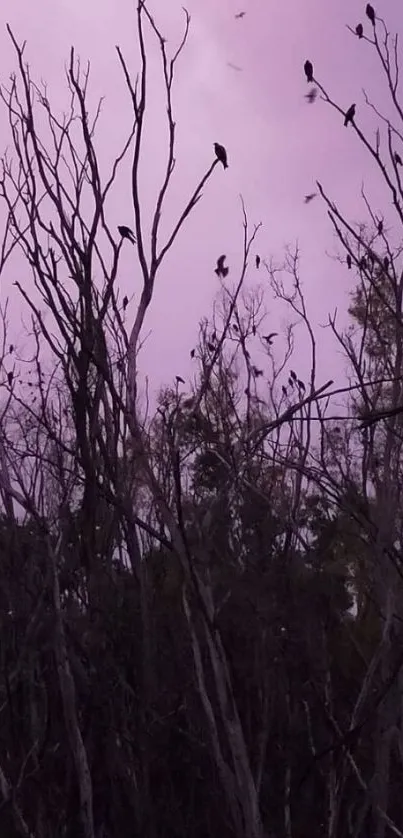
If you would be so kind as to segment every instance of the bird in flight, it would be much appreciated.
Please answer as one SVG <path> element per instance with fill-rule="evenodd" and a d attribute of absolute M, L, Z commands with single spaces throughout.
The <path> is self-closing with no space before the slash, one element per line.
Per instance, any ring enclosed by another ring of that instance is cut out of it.
<path fill-rule="evenodd" d="M 263 336 L 263 338 L 266 342 L 268 345 L 272 345 L 273 341 L 273 338 L 277 336 L 279 334 L 274 332 L 273 332 L 271 333 Z"/>
<path fill-rule="evenodd" d="M 361 39 L 363 36 L 363 26 L 360 22 L 356 27 L 355 32 L 359 39 Z"/>
<path fill-rule="evenodd" d="M 347 111 L 345 115 L 344 124 L 345 127 L 347 127 L 349 123 L 352 123 L 355 117 L 355 113 L 356 105 L 352 104 Z"/>
<path fill-rule="evenodd" d="M 368 3 L 366 7 L 366 14 L 373 26 L 375 26 L 375 11 L 371 4 Z"/>
<path fill-rule="evenodd" d="M 127 238 L 133 245 L 136 243 L 136 239 L 131 229 L 128 227 L 124 225 L 120 225 L 119 227 L 118 225 L 118 230 L 122 238 Z"/>
<path fill-rule="evenodd" d="M 306 204 L 310 203 L 315 197 L 316 197 L 317 193 L 312 193 L 305 195 L 304 202 Z"/>
<path fill-rule="evenodd" d="M 217 159 L 222 163 L 224 169 L 228 168 L 227 155 L 226 149 L 221 145 L 219 143 L 215 142 L 214 144 L 214 148 Z"/>
<path fill-rule="evenodd" d="M 308 84 L 309 82 L 310 84 L 313 80 L 313 65 L 310 60 L 306 60 L 304 65 L 304 69 Z"/>
<path fill-rule="evenodd" d="M 235 19 L 241 19 L 245 16 L 246 12 L 244 11 L 238 12 L 240 13 L 235 14 Z"/>
<path fill-rule="evenodd" d="M 306 95 L 305 93 L 305 98 L 308 102 L 309 104 L 313 104 L 316 100 L 318 92 L 317 88 L 313 87 Z"/>
<path fill-rule="evenodd" d="M 234 70 L 238 71 L 242 71 L 242 67 L 238 66 L 239 65 L 234 64 L 231 62 L 227 62 L 227 66 L 228 66 Z"/>
<path fill-rule="evenodd" d="M 228 267 L 224 265 L 224 263 L 226 259 L 226 255 L 221 255 L 217 260 L 217 265 L 215 269 L 215 272 L 217 276 L 226 277 L 228 274 L 229 269 Z"/>

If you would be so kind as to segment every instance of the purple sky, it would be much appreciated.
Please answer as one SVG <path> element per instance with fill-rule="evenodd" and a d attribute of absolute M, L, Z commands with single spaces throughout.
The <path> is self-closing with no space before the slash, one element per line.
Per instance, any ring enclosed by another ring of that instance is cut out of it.
<path fill-rule="evenodd" d="M 227 146 L 230 166 L 226 173 L 218 166 L 201 202 L 179 238 L 161 273 L 145 331 L 153 330 L 143 354 L 142 371 L 152 374 L 151 390 L 177 372 L 186 375 L 190 372 L 189 350 L 195 342 L 199 318 L 210 311 L 218 286 L 213 269 L 217 255 L 226 252 L 235 283 L 240 265 L 242 222 L 239 194 L 244 196 L 250 223 L 263 223 L 256 248 L 262 256 L 281 258 L 284 246 L 298 239 L 303 256 L 302 275 L 312 318 L 326 352 L 326 364 L 337 374 L 337 351 L 331 352 L 330 336 L 320 328 L 336 305 L 343 311 L 353 276 L 325 255 L 336 251 L 324 206 L 317 200 L 304 207 L 303 199 L 318 178 L 336 201 L 358 219 L 365 216 L 358 192 L 363 181 L 379 201 L 379 209 L 386 213 L 376 180 L 352 130 L 346 130 L 335 112 L 319 100 L 311 107 L 303 100 L 307 89 L 302 67 L 307 56 L 314 62 L 316 76 L 343 107 L 357 102 L 357 118 L 363 125 L 372 124 L 363 103 L 362 86 L 381 102 L 384 88 L 368 45 L 355 39 L 345 27 L 366 20 L 362 0 L 340 0 L 336 3 L 312 0 L 190 0 L 186 4 L 192 18 L 188 45 L 178 67 L 176 92 L 177 170 L 169 206 L 177 212 L 211 162 L 215 139 Z M 97 137 L 102 161 L 110 161 L 121 144 L 130 119 L 129 102 L 114 48 L 119 44 L 134 70 L 136 65 L 133 1 L 71 0 L 15 0 L 8 8 L 8 20 L 18 38 L 27 40 L 27 55 L 34 78 L 48 81 L 48 99 L 60 109 L 66 101 L 63 67 L 73 43 L 82 59 L 92 61 L 92 98 L 106 97 Z M 154 166 L 166 149 L 158 108 L 162 103 L 157 72 L 153 68 L 150 81 L 151 114 L 147 155 L 143 160 L 144 212 L 151 210 L 160 171 Z M 181 35 L 183 0 L 155 0 L 148 5 L 173 45 Z M 132 224 L 130 186 L 122 179 L 110 203 L 110 222 Z M 137 293 L 140 281 L 128 247 L 121 262 L 120 286 L 123 294 Z M 7 34 L 3 28 L 0 45 L 0 78 L 4 82 L 16 64 Z M 393 29 L 401 19 L 401 0 L 382 0 L 381 12 Z M 8 141 L 4 110 L 0 110 L 0 132 L 2 151 Z M 267 297 L 267 305 L 271 312 L 270 326 L 278 330 L 280 314 Z M 265 278 L 251 267 L 248 284 Z M 246 10 L 243 20 L 234 19 L 235 12 Z M 232 70 L 226 62 L 241 66 L 243 71 Z M 1 291 L 14 294 L 6 281 Z"/>

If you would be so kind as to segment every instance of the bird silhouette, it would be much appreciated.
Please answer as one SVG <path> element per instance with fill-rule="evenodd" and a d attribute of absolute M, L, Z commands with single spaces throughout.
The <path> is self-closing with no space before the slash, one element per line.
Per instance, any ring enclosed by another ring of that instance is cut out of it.
<path fill-rule="evenodd" d="M 14 345 L 12 344 L 10 344 L 9 348 L 9 352 L 10 354 L 13 353 L 14 349 Z"/>
<path fill-rule="evenodd" d="M 193 348 L 190 352 L 190 356 L 193 360 L 195 356 L 195 349 Z"/>
<path fill-rule="evenodd" d="M 356 34 L 360 40 L 363 36 L 363 26 L 360 22 L 356 27 L 355 30 Z"/>
<path fill-rule="evenodd" d="M 355 117 L 355 113 L 356 105 L 352 104 L 349 108 L 345 114 L 344 125 L 346 128 L 350 122 L 351 123 L 352 123 Z"/>
<path fill-rule="evenodd" d="M 260 256 L 257 254 L 255 258 L 255 260 L 256 268 L 259 269 L 260 264 L 261 260 Z"/>
<path fill-rule="evenodd" d="M 245 16 L 246 12 L 244 11 L 238 12 L 240 13 L 235 14 L 235 19 L 241 19 Z"/>
<path fill-rule="evenodd" d="M 217 265 L 215 269 L 215 272 L 217 276 L 225 277 L 228 275 L 229 269 L 228 267 L 224 265 L 224 263 L 226 259 L 226 255 L 221 255 L 217 260 Z"/>
<path fill-rule="evenodd" d="M 293 381 L 297 381 L 297 376 L 294 370 L 290 370 L 290 375 L 293 380 Z"/>
<path fill-rule="evenodd" d="M 287 390 L 285 386 L 283 384 L 282 387 L 282 392 L 285 397 L 287 396 Z"/>
<path fill-rule="evenodd" d="M 266 341 L 268 345 L 272 345 L 273 341 L 273 338 L 279 334 L 274 332 L 263 336 L 263 340 L 265 340 Z"/>
<path fill-rule="evenodd" d="M 227 155 L 226 149 L 221 145 L 219 143 L 215 142 L 214 144 L 214 148 L 217 159 L 222 163 L 224 169 L 228 168 Z"/>
<path fill-rule="evenodd" d="M 362 257 L 359 263 L 359 269 L 365 271 L 367 268 L 367 262 L 365 258 L 366 257 Z"/>
<path fill-rule="evenodd" d="M 307 60 L 306 60 L 304 64 L 304 70 L 307 80 L 308 83 L 311 83 L 313 80 L 313 65 L 311 61 Z"/>
<path fill-rule="evenodd" d="M 346 260 L 348 269 L 350 270 L 352 266 L 352 262 L 351 255 L 349 254 L 347 254 Z"/>
<path fill-rule="evenodd" d="M 318 92 L 318 88 L 314 87 L 306 94 L 305 93 L 305 98 L 308 102 L 309 104 L 313 104 L 316 100 Z"/>
<path fill-rule="evenodd" d="M 378 221 L 377 228 L 378 235 L 382 235 L 383 231 L 383 221 L 382 219 Z"/>
<path fill-rule="evenodd" d="M 120 225 L 119 227 L 118 225 L 118 230 L 122 238 L 125 238 L 129 240 L 133 245 L 136 243 L 136 239 L 131 229 L 128 227 L 124 225 Z"/>
<path fill-rule="evenodd" d="M 235 322 L 234 324 L 233 322 L 232 327 L 235 332 L 239 332 L 239 328 Z"/>
<path fill-rule="evenodd" d="M 373 26 L 375 26 L 375 11 L 371 4 L 368 3 L 366 7 L 366 14 Z"/>
<path fill-rule="evenodd" d="M 128 297 L 125 295 L 123 298 L 123 311 L 125 311 L 127 307 L 128 303 Z"/>
<path fill-rule="evenodd" d="M 396 165 L 402 166 L 403 164 L 402 160 L 400 156 L 396 151 L 394 154 L 394 160 Z"/>
<path fill-rule="evenodd" d="M 263 375 L 263 370 L 260 369 L 255 366 L 252 366 L 251 371 L 252 369 L 253 376 L 257 378 Z"/>
<path fill-rule="evenodd" d="M 179 385 L 179 383 L 185 384 L 185 381 L 181 376 L 177 375 L 175 377 L 176 381 Z"/>
<path fill-rule="evenodd" d="M 210 352 L 214 352 L 216 348 L 215 344 L 211 342 L 209 342 L 208 341 L 207 346 Z"/>
<path fill-rule="evenodd" d="M 13 372 L 10 371 L 7 375 L 8 383 L 10 387 L 12 385 L 13 377 Z"/>
<path fill-rule="evenodd" d="M 306 390 L 306 386 L 305 386 L 304 382 L 299 379 L 297 379 L 297 384 L 299 389 L 303 392 L 307 391 Z"/>
<path fill-rule="evenodd" d="M 317 193 L 311 193 L 306 195 L 305 194 L 304 203 L 306 204 L 310 203 L 316 196 Z"/>
<path fill-rule="evenodd" d="M 387 272 L 389 267 L 389 258 L 386 256 L 385 255 L 383 262 L 383 266 L 385 271 Z"/>

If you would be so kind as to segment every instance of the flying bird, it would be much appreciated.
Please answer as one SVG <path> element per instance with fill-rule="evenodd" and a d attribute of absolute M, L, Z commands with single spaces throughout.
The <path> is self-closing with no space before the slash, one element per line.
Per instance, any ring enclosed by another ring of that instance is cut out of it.
<path fill-rule="evenodd" d="M 349 254 L 347 254 L 346 260 L 348 269 L 350 270 L 352 267 L 352 262 L 351 255 Z"/>
<path fill-rule="evenodd" d="M 267 335 L 264 335 L 263 338 L 267 343 L 268 345 L 272 345 L 273 341 L 273 338 L 279 334 L 274 332 Z"/>
<path fill-rule="evenodd" d="M 257 254 L 255 258 L 256 269 L 259 269 L 260 264 L 261 260 L 260 256 Z"/>
<path fill-rule="evenodd" d="M 127 307 L 128 303 L 128 297 L 125 295 L 122 302 L 123 304 L 123 311 L 125 311 Z"/>
<path fill-rule="evenodd" d="M 402 160 L 400 156 L 396 151 L 394 154 L 394 160 L 396 165 L 402 166 L 403 164 Z"/>
<path fill-rule="evenodd" d="M 228 274 L 229 269 L 228 267 L 224 265 L 224 263 L 226 259 L 226 255 L 221 255 L 217 260 L 217 265 L 215 269 L 215 272 L 217 276 L 226 277 Z"/>
<path fill-rule="evenodd" d="M 308 102 L 309 104 L 313 104 L 316 100 L 318 92 L 318 88 L 314 87 L 306 94 L 305 93 L 305 98 Z"/>
<path fill-rule="evenodd" d="M 363 26 L 360 22 L 356 27 L 355 30 L 356 34 L 360 40 L 363 36 Z"/>
<path fill-rule="evenodd" d="M 344 125 L 346 128 L 350 122 L 351 123 L 352 123 L 355 117 L 355 113 L 356 105 L 352 104 L 349 108 L 345 114 Z"/>
<path fill-rule="evenodd" d="M 120 225 L 119 227 L 118 225 L 118 230 L 122 238 L 127 238 L 133 245 L 136 243 L 136 239 L 131 229 L 128 227 L 124 225 Z"/>
<path fill-rule="evenodd" d="M 219 143 L 215 142 L 214 144 L 214 148 L 217 159 L 222 163 L 224 169 L 228 168 L 227 155 L 226 149 L 221 145 Z"/>
<path fill-rule="evenodd" d="M 375 26 L 375 11 L 371 4 L 368 3 L 366 7 L 366 14 L 373 26 Z"/>
<path fill-rule="evenodd" d="M 307 60 L 306 60 L 304 64 L 304 70 L 307 80 L 308 84 L 309 83 L 313 82 L 313 65 L 311 61 Z"/>
<path fill-rule="evenodd" d="M 175 378 L 178 385 L 180 383 L 185 384 L 185 381 L 181 376 L 177 375 L 176 374 Z"/>
<path fill-rule="evenodd" d="M 228 66 L 234 70 L 238 71 L 242 71 L 242 67 L 239 66 L 231 62 L 227 62 L 227 66 Z"/>
<path fill-rule="evenodd" d="M 305 195 L 304 202 L 306 204 L 310 203 L 315 197 L 316 197 L 317 193 L 312 193 Z"/>
<path fill-rule="evenodd" d="M 235 14 L 235 19 L 241 19 L 245 16 L 246 12 L 244 11 L 238 12 L 240 13 Z"/>

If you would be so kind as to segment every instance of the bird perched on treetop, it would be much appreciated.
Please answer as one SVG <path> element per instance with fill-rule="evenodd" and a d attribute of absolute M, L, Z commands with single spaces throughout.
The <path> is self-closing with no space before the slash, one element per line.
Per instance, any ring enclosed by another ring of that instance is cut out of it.
<path fill-rule="evenodd" d="M 344 125 L 346 128 L 350 122 L 352 123 L 354 119 L 356 106 L 355 104 L 352 104 L 345 114 Z"/>
<path fill-rule="evenodd" d="M 224 169 L 228 168 L 227 155 L 226 149 L 221 145 L 219 143 L 215 142 L 214 144 L 214 148 L 217 159 L 222 163 Z"/>
<path fill-rule="evenodd" d="M 366 7 L 366 14 L 374 27 L 375 25 L 375 12 L 373 6 L 368 3 Z"/>
<path fill-rule="evenodd" d="M 355 31 L 359 39 L 361 39 L 363 36 L 363 26 L 360 22 L 359 24 L 357 24 Z"/>
<path fill-rule="evenodd" d="M 125 295 L 123 298 L 123 311 L 125 311 L 128 305 L 128 297 Z"/>
<path fill-rule="evenodd" d="M 306 60 L 304 64 L 304 69 L 308 84 L 309 82 L 310 84 L 313 80 L 313 65 L 311 61 L 307 60 Z"/>
<path fill-rule="evenodd" d="M 215 269 L 216 276 L 223 277 L 227 276 L 229 269 L 228 267 L 224 265 L 224 263 L 226 259 L 226 255 L 221 255 L 217 260 L 217 266 Z"/>
<path fill-rule="evenodd" d="M 402 160 L 400 156 L 396 151 L 394 154 L 394 160 L 396 165 L 398 165 L 402 166 L 403 164 Z"/>
<path fill-rule="evenodd" d="M 127 238 L 134 245 L 136 242 L 135 236 L 130 228 L 124 225 L 120 225 L 119 227 L 118 225 L 118 230 L 122 238 Z"/>
<path fill-rule="evenodd" d="M 265 340 L 266 341 L 268 345 L 272 345 L 273 341 L 273 338 L 279 334 L 277 333 L 273 332 L 271 333 L 263 336 L 263 340 Z"/>
<path fill-rule="evenodd" d="M 176 375 L 175 378 L 178 385 L 180 383 L 185 384 L 185 380 L 179 375 Z"/>

